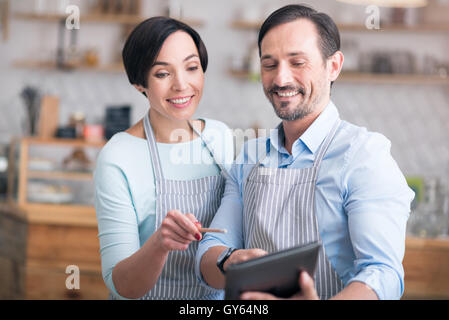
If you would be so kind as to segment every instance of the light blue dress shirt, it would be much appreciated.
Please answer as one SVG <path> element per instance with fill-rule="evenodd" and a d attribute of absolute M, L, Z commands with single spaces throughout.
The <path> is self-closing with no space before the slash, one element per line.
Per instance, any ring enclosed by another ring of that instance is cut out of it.
<path fill-rule="evenodd" d="M 404 272 L 402 264 L 405 248 L 406 226 L 414 193 L 408 186 L 404 177 L 390 153 L 391 142 L 382 135 L 343 121 L 322 161 L 318 176 L 315 194 L 315 209 L 322 241 L 329 260 L 346 287 L 352 281 L 363 282 L 373 289 L 380 299 L 400 299 L 404 290 Z M 200 272 L 200 263 L 202 255 L 213 246 L 222 246 L 244 248 L 242 222 L 243 209 L 242 196 L 247 176 L 258 160 L 263 159 L 261 166 L 285 168 L 302 168 L 311 167 L 317 150 L 340 115 L 331 101 L 322 113 L 293 145 L 291 155 L 283 146 L 278 144 L 278 130 L 272 130 L 270 136 L 247 141 L 232 167 L 220 207 L 211 225 L 214 228 L 227 228 L 228 234 L 209 233 L 205 235 L 197 251 L 196 272 L 199 279 L 205 284 Z"/>
<path fill-rule="evenodd" d="M 94 176 L 95 186 L 95 205 L 98 224 L 103 280 L 110 291 L 115 297 L 124 299 L 117 291 L 112 280 L 112 271 L 116 264 L 136 252 L 155 231 L 156 197 L 155 179 L 147 141 L 124 132 L 120 132 L 114 135 L 102 149 L 98 157 Z M 199 137 L 189 142 L 171 144 L 157 143 L 164 178 L 174 180 L 191 180 L 220 174 L 219 168 L 214 162 L 209 151 Z M 216 161 L 229 170 L 234 158 L 233 136 L 230 129 L 222 122 L 210 119 L 203 119 L 206 123 L 202 133 L 203 138 L 212 150 Z"/>

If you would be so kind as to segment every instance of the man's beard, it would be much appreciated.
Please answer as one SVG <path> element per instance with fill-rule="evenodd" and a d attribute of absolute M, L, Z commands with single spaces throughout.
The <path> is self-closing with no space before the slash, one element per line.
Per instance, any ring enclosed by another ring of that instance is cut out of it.
<path fill-rule="evenodd" d="M 306 96 L 306 90 L 301 86 L 287 86 L 281 87 L 274 85 L 265 91 L 266 95 L 273 107 L 276 114 L 280 119 L 288 121 L 292 121 L 304 118 L 309 115 L 314 111 L 317 104 L 321 96 L 315 96 L 309 103 L 305 100 Z M 293 107 L 289 107 L 293 102 L 281 102 L 277 105 L 272 97 L 274 95 L 279 91 L 293 91 L 297 92 L 303 96 L 303 100 Z"/>

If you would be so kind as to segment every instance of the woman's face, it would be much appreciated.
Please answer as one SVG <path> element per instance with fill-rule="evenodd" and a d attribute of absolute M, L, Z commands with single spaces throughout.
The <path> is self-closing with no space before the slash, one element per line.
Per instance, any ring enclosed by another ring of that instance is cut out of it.
<path fill-rule="evenodd" d="M 204 83 L 204 73 L 201 65 L 197 48 L 191 36 L 185 32 L 178 31 L 171 34 L 164 42 L 158 55 L 149 71 L 148 76 L 147 88 L 144 89 L 150 103 L 151 109 L 160 115 L 171 120 L 186 120 L 192 117 L 198 105 L 202 95 Z"/>

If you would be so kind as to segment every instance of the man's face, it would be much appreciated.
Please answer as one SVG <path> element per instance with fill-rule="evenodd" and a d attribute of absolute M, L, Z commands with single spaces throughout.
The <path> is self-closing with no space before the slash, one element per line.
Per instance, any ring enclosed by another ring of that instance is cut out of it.
<path fill-rule="evenodd" d="M 301 119 L 315 111 L 329 97 L 330 86 L 329 75 L 327 71 L 327 64 L 323 60 L 319 46 L 319 35 L 313 23 L 306 19 L 300 19 L 277 26 L 267 32 L 261 43 L 261 70 L 262 82 L 265 94 L 273 106 L 279 118 L 290 121 Z"/>

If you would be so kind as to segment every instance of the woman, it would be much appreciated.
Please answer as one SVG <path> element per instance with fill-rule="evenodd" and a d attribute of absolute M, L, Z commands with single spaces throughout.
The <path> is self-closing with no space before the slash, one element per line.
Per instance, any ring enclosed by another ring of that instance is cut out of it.
<path fill-rule="evenodd" d="M 199 35 L 192 28 L 176 20 L 164 17 L 153 17 L 139 24 L 132 32 L 126 42 L 122 53 L 124 64 L 130 83 L 148 99 L 150 108 L 145 117 L 125 132 L 116 133 L 102 150 L 98 158 L 95 174 L 96 196 L 95 204 L 98 223 L 103 276 L 112 298 L 177 299 L 214 299 L 222 297 L 222 292 L 200 285 L 194 274 L 194 257 L 201 235 L 199 227 L 209 225 L 219 205 L 224 188 L 224 178 L 225 170 L 220 163 L 230 164 L 233 159 L 232 137 L 226 125 L 218 121 L 206 119 L 191 120 L 201 98 L 208 59 L 206 49 Z"/>

